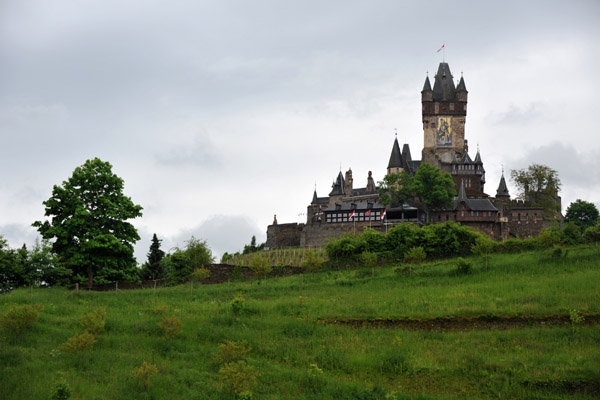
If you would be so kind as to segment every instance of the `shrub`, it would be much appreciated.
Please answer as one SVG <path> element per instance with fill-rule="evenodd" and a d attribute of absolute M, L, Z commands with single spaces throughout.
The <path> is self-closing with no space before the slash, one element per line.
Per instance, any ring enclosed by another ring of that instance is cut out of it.
<path fill-rule="evenodd" d="M 194 270 L 192 274 L 192 278 L 197 281 L 200 281 L 209 278 L 211 274 L 210 270 L 204 267 L 202 267 Z"/>
<path fill-rule="evenodd" d="M 422 247 L 412 247 L 404 256 L 404 261 L 411 264 L 419 264 L 425 260 L 427 255 L 425 251 Z"/>
<path fill-rule="evenodd" d="M 134 368 L 132 372 L 132 377 L 138 381 L 144 388 L 144 392 L 148 390 L 149 382 L 149 378 L 154 375 L 157 375 L 159 372 L 155 364 L 149 364 L 144 360 L 141 366 Z"/>
<path fill-rule="evenodd" d="M 567 222 L 561 231 L 562 241 L 564 244 L 571 245 L 578 244 L 582 242 L 582 236 L 580 228 L 576 224 L 572 222 Z"/>
<path fill-rule="evenodd" d="M 461 257 L 459 257 L 456 262 L 456 272 L 459 274 L 467 274 L 471 273 L 472 267 L 472 263 L 466 260 Z"/>
<path fill-rule="evenodd" d="M 66 400 L 70 398 L 72 394 L 71 388 L 68 384 L 64 379 L 60 379 L 53 384 L 52 391 L 50 396 L 51 400 Z"/>
<path fill-rule="evenodd" d="M 256 368 L 250 365 L 245 360 L 239 360 L 239 361 L 228 363 L 222 366 L 219 370 L 218 386 L 230 393 L 240 394 L 245 392 L 249 392 L 254 384 L 258 376 L 260 375 Z"/>
<path fill-rule="evenodd" d="M 72 352 L 80 352 L 88 350 L 92 346 L 96 343 L 95 336 L 89 332 L 85 331 L 79 335 L 74 336 L 68 339 L 66 343 L 61 346 L 61 350 Z"/>
<path fill-rule="evenodd" d="M 163 319 L 157 324 L 163 331 L 163 333 L 166 340 L 169 340 L 181 331 L 182 326 L 182 322 L 178 318 L 173 315 L 167 316 L 163 314 L 161 317 Z"/>
<path fill-rule="evenodd" d="M 494 246 L 494 242 L 486 236 L 481 235 L 476 239 L 475 243 L 471 247 L 471 253 L 478 255 L 483 256 L 485 261 L 485 268 L 487 271 L 488 265 L 488 255 L 492 250 Z"/>
<path fill-rule="evenodd" d="M 239 342 L 231 341 L 227 341 L 219 345 L 220 353 L 213 353 L 212 357 L 213 359 L 213 363 L 217 365 L 224 365 L 232 362 L 236 362 L 241 360 L 245 360 L 246 356 L 251 350 L 246 341 Z"/>
<path fill-rule="evenodd" d="M 572 309 L 569 314 L 572 331 L 575 332 L 579 329 L 579 326 L 583 323 L 584 319 L 585 319 L 583 315 L 576 310 Z"/>
<path fill-rule="evenodd" d="M 561 230 L 557 227 L 553 227 L 551 228 L 547 228 L 542 230 L 537 238 L 542 248 L 550 248 L 557 245 L 561 244 Z"/>
<path fill-rule="evenodd" d="M 554 246 L 550 251 L 550 254 L 551 258 L 559 259 L 560 258 L 566 257 L 568 253 L 568 250 L 563 248 L 562 246 L 556 245 L 558 246 Z"/>
<path fill-rule="evenodd" d="M 250 267 L 258 277 L 265 277 L 272 272 L 272 266 L 270 265 L 269 260 L 265 257 L 259 254 L 254 254 L 250 260 Z"/>
<path fill-rule="evenodd" d="M 20 306 L 13 306 L 0 321 L 0 325 L 5 329 L 9 331 L 14 335 L 16 340 L 18 340 L 22 332 L 35 322 L 38 320 L 42 306 L 22 305 Z"/>
<path fill-rule="evenodd" d="M 86 331 L 94 335 L 96 335 L 100 333 L 104 330 L 106 313 L 105 310 L 101 309 L 99 310 L 95 310 L 91 312 L 87 312 L 80 321 L 80 326 L 83 331 Z"/>
<path fill-rule="evenodd" d="M 378 259 L 377 254 L 369 252 L 363 252 L 360 257 L 360 260 L 363 266 L 366 267 L 370 268 L 374 268 L 377 264 Z"/>
<path fill-rule="evenodd" d="M 237 294 L 233 299 L 230 304 L 232 311 L 235 315 L 239 315 L 242 311 L 244 309 L 245 303 L 245 299 L 242 294 Z"/>
<path fill-rule="evenodd" d="M 322 268 L 324 262 L 323 258 L 319 256 L 312 250 L 308 250 L 305 254 L 305 259 L 302 263 L 302 268 L 309 272 L 313 272 L 318 270 Z"/>
<path fill-rule="evenodd" d="M 600 223 L 594 226 L 590 227 L 585 230 L 584 237 L 585 241 L 591 243 L 596 242 L 600 242 Z"/>

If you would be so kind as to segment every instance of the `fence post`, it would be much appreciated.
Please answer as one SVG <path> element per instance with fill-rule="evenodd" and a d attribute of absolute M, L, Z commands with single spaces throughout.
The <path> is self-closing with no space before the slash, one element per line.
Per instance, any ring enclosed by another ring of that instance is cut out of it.
<path fill-rule="evenodd" d="M 76 283 L 76 292 L 78 296 L 79 293 L 79 283 Z"/>
<path fill-rule="evenodd" d="M 118 281 L 116 281 L 115 284 L 115 291 L 118 292 Z"/>

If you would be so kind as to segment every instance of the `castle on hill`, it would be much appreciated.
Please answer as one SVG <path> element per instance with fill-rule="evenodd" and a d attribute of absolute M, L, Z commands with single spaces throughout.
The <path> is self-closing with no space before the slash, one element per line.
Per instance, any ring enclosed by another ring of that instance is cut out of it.
<path fill-rule="evenodd" d="M 401 151 L 397 138 L 394 140 L 387 168 L 387 174 L 405 171 L 414 175 L 422 163 L 428 163 L 452 175 L 457 194 L 450 209 L 430 212 L 433 223 L 453 221 L 470 226 L 496 240 L 502 240 L 512 237 L 523 237 L 536 236 L 546 225 L 541 207 L 528 207 L 512 201 L 502 172 L 494 198 L 483 192 L 486 180 L 482 157 L 478 149 L 473 159 L 469 154 L 468 142 L 465 136 L 468 92 L 462 75 L 456 87 L 448 64 L 442 61 L 434 78 L 433 88 L 427 75 L 421 94 L 424 145 L 421 154 L 421 160 L 412 160 L 409 144 L 404 144 Z M 404 222 L 410 222 L 422 225 L 425 221 L 425 213 L 414 204 L 409 203 L 393 206 L 379 203 L 378 189 L 369 170 L 365 187 L 355 187 L 351 168 L 344 174 L 340 171 L 332 185 L 332 189 L 327 197 L 318 197 L 315 187 L 311 203 L 307 206 L 307 223 L 278 223 L 276 217 L 267 230 L 266 248 L 301 247 L 320 247 L 327 239 L 338 236 L 345 232 L 360 231 L 367 227 L 384 232 L 389 226 Z"/>

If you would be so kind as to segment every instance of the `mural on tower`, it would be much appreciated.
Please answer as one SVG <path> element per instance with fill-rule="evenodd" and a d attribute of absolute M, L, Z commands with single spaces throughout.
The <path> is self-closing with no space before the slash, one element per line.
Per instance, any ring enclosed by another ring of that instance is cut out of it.
<path fill-rule="evenodd" d="M 438 117 L 437 144 L 441 146 L 452 146 L 452 134 L 451 121 L 451 117 Z"/>

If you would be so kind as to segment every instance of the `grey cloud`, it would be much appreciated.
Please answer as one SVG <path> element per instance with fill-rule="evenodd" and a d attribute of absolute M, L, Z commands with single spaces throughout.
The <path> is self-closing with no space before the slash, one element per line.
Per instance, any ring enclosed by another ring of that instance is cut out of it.
<path fill-rule="evenodd" d="M 183 140 L 175 144 L 170 145 L 170 147 L 155 155 L 157 162 L 162 165 L 171 166 L 177 166 L 190 165 L 213 169 L 218 168 L 221 164 L 219 152 L 213 143 L 207 135 L 196 135 L 190 140 Z"/>
<path fill-rule="evenodd" d="M 490 119 L 497 125 L 507 125 L 522 126 L 540 120 L 547 113 L 542 102 L 533 102 L 523 106 L 510 105 L 506 111 L 499 112 L 498 114 L 490 114 Z"/>

